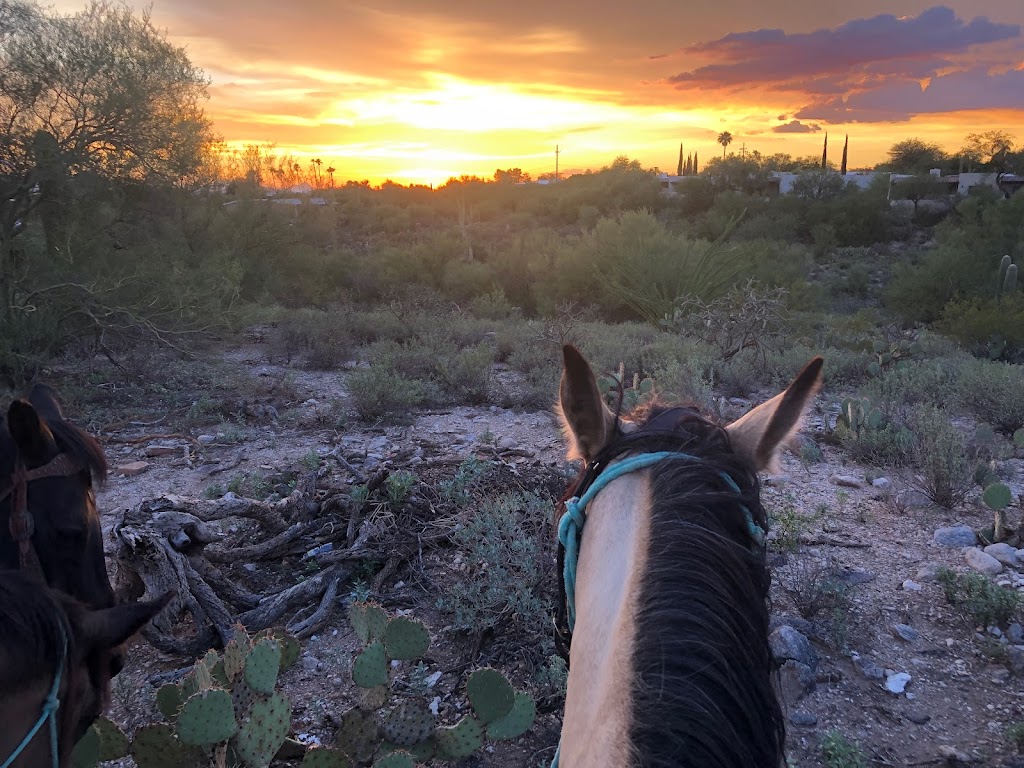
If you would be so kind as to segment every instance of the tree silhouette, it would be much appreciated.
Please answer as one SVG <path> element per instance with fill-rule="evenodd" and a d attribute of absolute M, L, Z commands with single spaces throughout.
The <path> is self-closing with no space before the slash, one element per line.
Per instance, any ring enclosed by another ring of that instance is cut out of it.
<path fill-rule="evenodd" d="M 727 146 L 733 141 L 733 137 L 731 133 L 727 131 L 720 133 L 717 139 L 717 143 L 721 144 L 723 147 L 723 159 L 725 158 L 726 150 Z"/>
<path fill-rule="evenodd" d="M 841 175 L 845 176 L 847 173 L 848 144 L 848 134 L 845 138 L 842 156 L 841 165 Z"/>
<path fill-rule="evenodd" d="M 677 169 L 677 176 L 681 176 L 684 175 L 683 149 L 682 142 L 680 145 L 678 162 Z"/>
<path fill-rule="evenodd" d="M 821 169 L 825 172 L 828 168 L 827 154 L 828 146 L 828 135 L 826 131 L 824 140 L 824 144 L 821 163 Z"/>

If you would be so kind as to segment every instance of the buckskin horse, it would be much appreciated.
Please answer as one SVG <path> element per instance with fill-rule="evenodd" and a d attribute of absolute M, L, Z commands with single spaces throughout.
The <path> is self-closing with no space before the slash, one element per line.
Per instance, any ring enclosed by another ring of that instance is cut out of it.
<path fill-rule="evenodd" d="M 14 399 L 0 428 L 0 568 L 27 570 L 41 576 L 48 585 L 65 593 L 96 609 L 112 607 L 115 600 L 105 565 L 100 522 L 97 512 L 93 482 L 101 483 L 106 479 L 107 463 L 102 448 L 94 438 L 64 417 L 55 390 L 45 385 L 35 385 L 26 399 Z"/>
<path fill-rule="evenodd" d="M 123 643 L 170 600 L 172 592 L 152 601 L 124 604 L 96 611 L 48 587 L 30 573 L 0 570 L 0 758 L 0 768 L 63 768 L 69 764 L 73 747 L 109 702 L 109 691 L 111 650 Z"/>
<path fill-rule="evenodd" d="M 569 644 L 569 672 L 561 741 L 553 764 L 559 768 L 691 767 L 696 768 L 779 768 L 784 762 L 785 724 L 772 684 L 773 666 L 768 640 L 770 579 L 765 560 L 766 515 L 760 501 L 757 471 L 777 469 L 777 454 L 797 430 L 821 383 L 822 358 L 813 358 L 787 389 L 724 428 L 689 408 L 655 404 L 626 420 L 605 405 L 589 364 L 575 348 L 566 346 L 558 401 L 571 459 L 583 459 L 586 467 L 569 494 L 559 526 L 559 560 L 563 597 L 557 621 L 561 642 Z"/>

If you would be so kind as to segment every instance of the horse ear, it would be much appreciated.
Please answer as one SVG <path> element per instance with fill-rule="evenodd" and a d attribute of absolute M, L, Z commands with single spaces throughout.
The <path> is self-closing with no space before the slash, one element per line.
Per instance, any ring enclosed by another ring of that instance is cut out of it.
<path fill-rule="evenodd" d="M 726 427 L 734 451 L 750 461 L 757 471 L 765 470 L 778 472 L 777 456 L 781 448 L 799 428 L 803 417 L 821 386 L 823 358 L 818 355 L 809 362 L 786 390 L 751 411 L 735 422 Z"/>
<path fill-rule="evenodd" d="M 26 400 L 20 399 L 12 401 L 7 414 L 7 427 L 23 459 L 28 463 L 37 464 L 47 461 L 56 446 L 53 436 L 35 408 Z"/>
<path fill-rule="evenodd" d="M 605 404 L 590 366 L 579 351 L 571 345 L 564 345 L 563 350 L 564 366 L 559 389 L 559 413 L 569 446 L 568 458 L 591 461 L 607 443 L 614 430 L 615 416 Z"/>
<path fill-rule="evenodd" d="M 170 601 L 175 593 L 170 590 L 155 600 L 121 604 L 110 608 L 86 612 L 81 623 L 81 636 L 78 641 L 87 652 L 110 650 L 123 643 L 138 631 Z"/>

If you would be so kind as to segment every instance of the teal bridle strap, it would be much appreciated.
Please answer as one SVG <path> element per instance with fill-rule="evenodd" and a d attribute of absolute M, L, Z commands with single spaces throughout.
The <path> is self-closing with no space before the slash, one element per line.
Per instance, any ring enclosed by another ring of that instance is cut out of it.
<path fill-rule="evenodd" d="M 67 657 L 67 635 L 62 625 L 61 636 L 62 646 L 61 659 L 54 677 L 53 683 L 44 701 L 40 717 L 13 753 L 1 764 L 0 768 L 9 768 L 28 746 L 45 723 L 49 721 L 50 748 L 52 768 L 59 768 L 59 754 L 57 712 L 60 706 L 59 691 Z"/>
<path fill-rule="evenodd" d="M 567 620 L 570 633 L 574 630 L 576 615 L 575 593 L 580 541 L 586 517 L 585 512 L 587 506 L 599 492 L 612 482 L 626 474 L 652 466 L 666 460 L 704 461 L 700 457 L 680 452 L 665 451 L 641 454 L 613 464 L 600 472 L 582 496 L 568 499 L 565 503 L 566 510 L 560 520 L 558 528 L 558 539 L 564 550 L 563 580 L 566 598 Z M 764 545 L 766 532 L 755 522 L 750 511 L 745 505 L 740 505 L 745 515 L 748 533 L 759 548 Z M 718 474 L 734 492 L 742 496 L 742 491 L 731 476 L 723 471 Z M 551 768 L 558 768 L 560 756 L 560 743 L 551 764 Z"/>

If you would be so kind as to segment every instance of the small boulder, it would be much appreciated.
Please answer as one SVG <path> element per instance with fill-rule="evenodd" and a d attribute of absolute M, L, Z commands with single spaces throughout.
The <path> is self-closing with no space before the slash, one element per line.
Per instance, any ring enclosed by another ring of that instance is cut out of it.
<path fill-rule="evenodd" d="M 979 572 L 991 576 L 999 573 L 1003 569 L 1003 565 L 995 558 L 979 549 L 973 547 L 965 550 L 965 560 L 970 567 Z"/>
<path fill-rule="evenodd" d="M 886 490 L 890 488 L 892 484 L 889 478 L 883 477 L 879 477 L 872 480 L 872 486 L 877 489 Z"/>
<path fill-rule="evenodd" d="M 975 532 L 969 526 L 963 525 L 947 527 L 936 530 L 933 535 L 933 539 L 938 545 L 949 547 L 960 547 L 975 546 L 977 539 Z"/>
<path fill-rule="evenodd" d="M 931 720 L 931 716 L 918 709 L 909 709 L 904 713 L 904 717 L 911 722 L 918 725 L 923 725 L 927 723 Z"/>
<path fill-rule="evenodd" d="M 1024 645 L 1014 645 L 1007 648 L 1007 655 L 1008 665 L 1011 671 L 1017 675 L 1024 675 Z"/>
<path fill-rule="evenodd" d="M 919 639 L 920 635 L 917 630 L 910 626 L 905 624 L 898 623 L 893 626 L 894 633 L 900 638 L 908 642 L 913 642 Z"/>
<path fill-rule="evenodd" d="M 904 693 L 906 686 L 912 679 L 910 674 L 903 672 L 890 674 L 886 679 L 885 686 L 888 691 L 894 694 L 900 694 Z"/>
<path fill-rule="evenodd" d="M 845 474 L 837 474 L 832 476 L 832 482 L 841 487 L 860 488 L 863 484 L 860 478 L 853 475 Z"/>
<path fill-rule="evenodd" d="M 906 591 L 910 591 L 919 592 L 923 589 L 922 585 L 915 581 L 908 579 L 902 583 L 902 588 Z"/>
<path fill-rule="evenodd" d="M 1015 622 L 1009 625 L 1005 633 L 1009 642 L 1015 645 L 1024 645 L 1024 626 L 1020 623 Z"/>
<path fill-rule="evenodd" d="M 145 450 L 145 456 L 152 458 L 173 455 L 181 451 L 178 447 L 170 445 L 157 445 L 149 445 Z"/>
<path fill-rule="evenodd" d="M 1005 566 L 1016 567 L 1020 565 L 1016 550 L 1008 544 L 1004 543 L 998 543 L 989 545 L 984 548 L 984 552 L 993 557 Z"/>
<path fill-rule="evenodd" d="M 783 701 L 790 705 L 794 704 L 815 688 L 815 676 L 813 670 L 806 665 L 790 659 L 784 663 L 779 671 L 779 680 Z"/>
<path fill-rule="evenodd" d="M 932 563 L 927 563 L 919 567 L 916 576 L 916 580 L 919 582 L 933 582 L 938 580 L 938 573 L 941 567 L 940 565 Z"/>
<path fill-rule="evenodd" d="M 132 477 L 141 474 L 149 469 L 151 465 L 147 462 L 143 461 L 135 461 L 117 467 L 116 473 L 128 477 Z"/>
<path fill-rule="evenodd" d="M 812 670 L 818 665 L 818 656 L 810 642 L 805 636 L 790 626 L 786 625 L 780 627 L 770 634 L 769 641 L 774 658 L 779 661 L 791 660 L 799 662 Z"/>
<path fill-rule="evenodd" d="M 871 660 L 863 657 L 858 657 L 853 660 L 855 666 L 865 678 L 881 680 L 885 675 L 882 668 Z"/>

